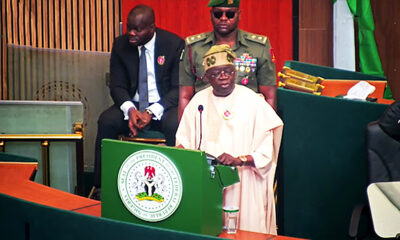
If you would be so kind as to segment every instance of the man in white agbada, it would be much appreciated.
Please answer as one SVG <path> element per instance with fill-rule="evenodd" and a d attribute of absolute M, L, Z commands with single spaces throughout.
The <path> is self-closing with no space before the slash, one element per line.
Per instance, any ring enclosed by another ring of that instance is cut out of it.
<path fill-rule="evenodd" d="M 273 234 L 277 234 L 273 188 L 273 184 L 283 127 L 283 123 L 268 103 L 258 94 L 247 88 L 234 83 L 236 72 L 233 64 L 235 56 L 229 45 L 214 45 L 206 54 L 204 58 L 205 77 L 210 83 L 210 87 L 199 92 L 193 97 L 185 109 L 176 136 L 176 146 L 190 149 L 198 149 L 200 143 L 200 149 L 217 157 L 225 165 L 235 166 L 239 169 L 240 182 L 224 189 L 224 206 L 239 206 L 239 219 L 238 228 L 242 230 Z M 199 110 L 199 105 L 203 106 L 202 117 Z"/>

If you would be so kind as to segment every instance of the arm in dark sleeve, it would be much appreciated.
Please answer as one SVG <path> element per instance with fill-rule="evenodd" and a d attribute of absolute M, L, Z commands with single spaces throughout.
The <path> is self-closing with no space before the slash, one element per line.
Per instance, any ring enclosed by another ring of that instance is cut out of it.
<path fill-rule="evenodd" d="M 129 93 L 130 84 L 129 86 L 129 76 L 126 67 L 123 63 L 122 59 L 119 53 L 119 48 L 118 43 L 121 43 L 121 41 L 118 42 L 117 38 L 114 42 L 113 47 L 111 52 L 110 63 L 110 90 L 111 96 L 114 102 L 118 106 L 120 106 L 126 101 L 132 100 Z"/>
<path fill-rule="evenodd" d="M 193 96 L 195 92 L 194 83 L 195 85 L 195 78 L 192 72 L 189 57 L 189 50 L 188 46 L 185 46 L 184 53 L 182 57 L 182 59 L 180 63 L 179 74 L 179 98 L 178 117 L 179 121 L 181 119 L 183 112 L 185 108 Z"/>
<path fill-rule="evenodd" d="M 173 59 L 170 76 L 170 84 L 168 92 L 165 95 L 161 100 L 161 104 L 163 105 L 165 111 L 172 107 L 176 107 L 178 106 L 179 96 L 179 63 L 181 54 L 184 47 L 184 43 L 183 39 L 178 38 L 177 44 L 174 45 L 174 50 L 171 52 L 173 52 L 171 56 Z"/>
<path fill-rule="evenodd" d="M 271 46 L 268 40 L 266 44 L 266 45 L 262 50 L 262 58 L 260 59 L 261 65 L 258 71 L 259 90 L 264 96 L 267 102 L 275 109 L 276 109 L 276 74 L 275 65 L 273 61 L 272 60 L 271 51 L 270 53 Z"/>

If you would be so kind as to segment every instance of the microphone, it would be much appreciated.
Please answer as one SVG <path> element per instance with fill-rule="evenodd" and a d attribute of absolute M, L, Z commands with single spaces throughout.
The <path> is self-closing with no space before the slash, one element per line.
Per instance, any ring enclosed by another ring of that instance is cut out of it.
<path fill-rule="evenodd" d="M 203 105 L 200 104 L 198 107 L 198 110 L 200 114 L 200 137 L 199 144 L 197 149 L 200 150 L 202 138 L 202 113 L 204 109 Z"/>
<path fill-rule="evenodd" d="M 202 139 L 202 113 L 204 109 L 203 105 L 200 104 L 198 107 L 198 110 L 200 114 L 200 137 L 199 144 L 197 150 L 200 150 Z M 206 159 L 208 163 L 210 166 L 214 166 L 220 164 L 220 161 L 215 157 L 210 154 L 206 153 Z"/>

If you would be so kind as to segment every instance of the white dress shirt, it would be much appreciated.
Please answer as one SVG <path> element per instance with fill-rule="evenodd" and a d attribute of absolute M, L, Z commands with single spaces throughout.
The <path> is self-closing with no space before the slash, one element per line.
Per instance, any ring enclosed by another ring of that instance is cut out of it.
<path fill-rule="evenodd" d="M 154 56 L 155 43 L 156 33 L 154 33 L 152 39 L 143 46 L 147 49 L 146 53 L 146 57 L 148 82 L 148 91 L 149 103 L 154 103 L 147 107 L 153 114 L 153 119 L 160 120 L 162 116 L 164 111 L 164 107 L 157 102 L 161 99 L 157 88 L 155 75 Z M 125 101 L 120 107 L 124 114 L 124 120 L 129 120 L 129 109 L 132 107 L 136 108 L 132 101 Z M 133 97 L 133 101 L 139 102 L 139 95 L 137 91 Z M 142 46 L 138 46 L 139 55 L 140 57 Z"/>

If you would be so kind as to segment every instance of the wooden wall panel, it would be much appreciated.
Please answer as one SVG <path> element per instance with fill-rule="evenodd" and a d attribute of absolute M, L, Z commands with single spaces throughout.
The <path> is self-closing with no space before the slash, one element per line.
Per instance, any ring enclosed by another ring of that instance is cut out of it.
<path fill-rule="evenodd" d="M 108 15 L 109 17 L 108 22 L 109 26 L 107 27 L 109 31 L 108 35 L 109 37 L 108 44 L 109 42 L 109 48 L 112 48 L 112 45 L 111 45 L 113 41 L 114 33 L 115 31 L 118 32 L 118 29 L 114 29 L 114 15 L 113 4 L 112 0 L 109 0 L 108 3 L 109 3 L 108 10 Z"/>
<path fill-rule="evenodd" d="M 7 44 L 11 44 L 36 48 L 43 48 L 100 52 L 110 52 L 114 38 L 119 35 L 120 9 L 119 0 L 4 0 L 0 0 L 1 4 L 0 51 L 1 63 L 0 99 L 7 99 L 7 92 L 10 92 L 14 99 L 30 97 L 29 94 L 20 88 L 29 88 L 35 84 L 35 70 L 30 69 L 31 63 L 34 59 L 27 59 L 22 62 L 15 63 L 24 66 L 20 72 L 14 72 L 12 66 L 7 66 Z M 50 79 L 54 77 L 55 72 L 50 72 L 47 77 Z M 30 78 L 34 81 L 27 83 Z M 14 89 L 21 89 L 20 92 Z M 7 87 L 7 78 L 9 83 Z M 28 54 L 26 57 L 31 58 Z M 8 86 L 10 91 L 7 91 Z"/>
<path fill-rule="evenodd" d="M 96 0 L 95 5 L 96 3 L 96 11 L 95 16 L 96 14 L 96 21 L 94 25 L 96 27 L 94 28 L 96 33 L 97 33 L 96 40 L 96 48 L 102 51 L 103 47 L 102 42 L 102 30 L 101 13 L 101 4 L 102 0 Z"/>
<path fill-rule="evenodd" d="M 79 35 L 77 32 L 77 36 L 79 39 L 79 50 L 83 50 L 84 48 L 85 33 L 84 20 L 84 10 L 83 12 L 84 6 L 84 2 L 83 1 L 79 1 L 79 4 L 78 9 L 80 9 L 79 14 L 79 25 L 78 23 L 79 29 Z M 78 22 L 77 20 L 76 22 Z"/>
<path fill-rule="evenodd" d="M 39 0 L 36 3 L 36 16 L 35 16 L 37 20 L 36 31 L 37 29 L 37 45 L 32 47 L 34 47 L 43 46 L 43 39 L 42 30 L 43 26 L 42 15 L 42 2 L 43 1 Z"/>
<path fill-rule="evenodd" d="M 90 6 L 89 4 L 90 12 L 89 24 L 90 34 L 90 40 L 91 38 L 90 46 L 90 50 L 93 51 L 98 48 L 96 48 L 96 40 L 97 36 L 96 29 L 96 20 L 95 16 L 96 8 L 95 0 L 90 0 Z"/>
<path fill-rule="evenodd" d="M 90 17 L 90 13 L 89 9 L 90 9 L 89 1 L 85 1 L 84 3 L 85 13 L 86 13 L 85 16 L 85 49 L 90 50 Z"/>
<path fill-rule="evenodd" d="M 371 0 L 371 7 L 374 15 L 375 25 L 375 37 L 384 72 L 387 78 L 393 94 L 393 96 L 396 100 L 400 99 L 400 27 L 400 1 L 396 0 L 387 0 L 383 1 L 379 0 Z"/>
<path fill-rule="evenodd" d="M 114 4 L 115 4 L 113 18 L 114 18 L 113 20 L 114 24 L 114 28 L 110 28 L 114 30 L 114 35 L 121 32 L 122 35 L 122 29 L 120 29 L 120 22 L 122 22 L 120 18 L 121 16 L 121 10 L 120 1 L 115 1 Z M 117 20 L 116 17 L 118 16 L 119 16 Z M 111 44 L 110 44 L 111 46 L 113 45 Z"/>
<path fill-rule="evenodd" d="M 16 44 L 18 43 L 18 22 L 17 24 L 18 18 L 18 10 L 17 0 L 11 0 L 10 4 L 11 6 L 12 12 L 11 10 L 12 16 L 12 26 L 13 34 L 12 38 L 10 42 Z"/>
<path fill-rule="evenodd" d="M 67 20 L 66 25 L 67 23 L 67 32 L 66 30 L 67 36 L 67 48 L 69 49 L 73 49 L 72 39 L 73 35 L 73 31 L 72 29 L 73 25 L 72 16 L 73 18 L 73 13 L 72 8 L 71 1 L 67 0 L 66 3 L 66 16 Z"/>
<path fill-rule="evenodd" d="M 332 27 L 333 7 L 332 0 L 299 0 L 299 61 L 315 64 L 329 66 L 333 66 L 333 56 L 332 51 L 333 47 L 332 34 L 333 34 Z"/>
<path fill-rule="evenodd" d="M 24 46 L 28 46 L 42 48 L 50 48 L 70 50 L 78 50 L 101 52 L 110 52 L 113 39 L 119 35 L 119 27 L 120 17 L 119 0 L 90 0 L 86 1 L 78 0 L 1 0 L 1 10 L 9 13 L 4 16 L 4 20 L 2 26 L 5 25 L 6 43 Z"/>
<path fill-rule="evenodd" d="M 108 48 L 108 35 L 107 24 L 108 18 L 107 14 L 108 0 L 102 0 L 102 14 L 100 15 L 104 16 L 102 19 L 102 24 L 101 22 L 102 29 L 103 35 L 102 33 L 103 50 Z"/>
<path fill-rule="evenodd" d="M 56 0 L 49 0 L 48 3 L 48 9 L 49 7 L 48 14 L 48 19 L 47 23 L 48 27 L 48 33 L 49 41 L 48 39 L 49 47 L 49 48 L 53 48 L 55 47 L 54 30 L 54 26 L 56 25 L 53 25 L 56 14 L 57 12 L 58 14 L 58 9 L 56 9 L 56 4 L 53 3 L 55 2 L 59 2 Z M 64 42 L 62 39 L 61 42 Z M 63 2 L 62 0 L 60 1 Z"/>
<path fill-rule="evenodd" d="M 48 30 L 48 25 L 49 21 L 48 14 L 48 1 L 42 1 L 43 5 L 42 6 L 43 17 L 42 15 L 43 22 L 43 26 L 42 24 L 43 30 L 43 45 L 41 46 L 37 46 L 40 48 L 49 48 L 48 41 L 48 35 L 49 37 Z M 22 44 L 15 43 L 14 44 L 20 45 Z"/>
<path fill-rule="evenodd" d="M 7 18 L 6 17 L 6 12 L 7 8 L 6 3 L 5 1 L 1 1 L 0 22 L 0 75 L 1 79 L 0 84 L 0 99 L 1 99 L 5 98 L 7 90 L 6 85 L 7 73 L 6 69 L 7 65 L 7 60 L 6 41 L 6 36 L 10 34 L 7 30 L 7 25 L 3 23 L 5 23 Z"/>
<path fill-rule="evenodd" d="M 24 29 L 25 45 L 28 44 L 30 45 L 31 41 L 30 29 L 30 0 L 23 0 L 25 1 L 20 1 L 20 3 L 23 2 L 24 4 L 23 8 L 24 14 L 23 13 L 24 25 Z"/>
<path fill-rule="evenodd" d="M 32 29 L 36 29 L 36 0 L 31 0 L 30 5 L 31 3 L 30 16 L 30 27 L 32 36 L 31 37 L 31 45 L 32 47 L 36 47 L 37 45 L 36 40 L 37 42 L 36 31 L 32 31 Z"/>
<path fill-rule="evenodd" d="M 61 45 L 61 49 L 65 50 L 67 45 L 66 40 L 67 42 L 66 33 L 67 35 L 66 24 L 66 13 L 65 0 L 61 0 L 60 5 L 60 23 L 61 25 L 60 30 L 61 36 L 60 34 L 61 41 L 60 39 Z"/>
<path fill-rule="evenodd" d="M 77 24 L 79 20 L 78 19 L 78 12 L 77 7 L 78 3 L 74 1 L 73 0 L 72 4 L 73 23 L 72 24 L 73 36 L 73 40 L 71 40 L 73 45 L 73 49 L 76 50 L 78 50 L 79 41 L 79 37 L 77 31 L 78 33 L 78 24 Z"/>
<path fill-rule="evenodd" d="M 18 41 L 22 44 L 20 45 L 24 45 L 26 44 L 24 36 L 25 31 L 24 26 L 24 1 L 18 1 L 18 16 L 17 21 L 19 32 L 18 30 L 19 35 L 18 36 Z"/>

